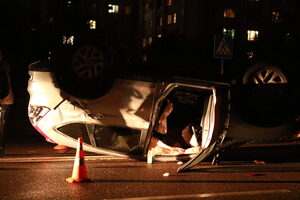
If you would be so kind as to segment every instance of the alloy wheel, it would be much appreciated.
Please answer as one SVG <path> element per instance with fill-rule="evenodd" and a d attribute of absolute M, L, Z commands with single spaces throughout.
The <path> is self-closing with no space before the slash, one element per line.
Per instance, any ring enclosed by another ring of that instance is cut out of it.
<path fill-rule="evenodd" d="M 99 49 L 93 46 L 83 46 L 78 49 L 75 53 L 72 61 L 73 63 L 73 69 L 75 73 L 79 78 L 86 79 L 93 79 L 97 77 L 103 72 L 104 68 L 104 57 L 103 52 Z"/>

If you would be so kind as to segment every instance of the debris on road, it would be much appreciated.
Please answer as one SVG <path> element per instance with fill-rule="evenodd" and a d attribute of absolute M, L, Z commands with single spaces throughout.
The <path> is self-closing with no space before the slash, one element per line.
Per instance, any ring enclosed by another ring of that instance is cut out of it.
<path fill-rule="evenodd" d="M 254 160 L 254 163 L 257 164 L 266 164 L 264 161 Z"/>
<path fill-rule="evenodd" d="M 170 174 L 166 172 L 166 173 L 163 174 L 163 176 L 167 177 L 167 176 L 171 175 Z"/>
<path fill-rule="evenodd" d="M 184 162 L 181 161 L 177 162 L 177 165 L 182 165 L 183 163 Z"/>
<path fill-rule="evenodd" d="M 251 173 L 246 176 L 264 176 L 264 174 L 255 173 Z"/>

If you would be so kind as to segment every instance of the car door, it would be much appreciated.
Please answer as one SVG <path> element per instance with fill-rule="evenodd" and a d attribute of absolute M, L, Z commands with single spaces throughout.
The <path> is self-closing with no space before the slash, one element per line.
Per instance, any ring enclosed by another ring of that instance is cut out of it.
<path fill-rule="evenodd" d="M 198 119 L 196 122 L 201 131 L 201 133 L 197 136 L 199 144 L 203 149 L 207 148 L 211 143 L 215 141 L 225 128 L 227 130 L 229 119 L 229 100 L 230 96 L 228 84 L 215 82 L 205 81 L 190 79 L 175 78 L 168 81 L 162 81 L 157 84 L 155 95 L 155 102 L 148 137 L 148 145 L 154 131 L 154 128 L 158 120 L 161 109 L 166 99 L 170 99 L 171 94 L 176 97 L 171 97 L 173 101 L 181 101 L 181 103 L 197 105 L 191 109 L 191 112 L 181 112 L 181 113 L 189 114 L 185 116 L 183 116 L 175 123 L 177 124 L 187 120 L 194 121 L 190 117 L 191 115 Z"/>

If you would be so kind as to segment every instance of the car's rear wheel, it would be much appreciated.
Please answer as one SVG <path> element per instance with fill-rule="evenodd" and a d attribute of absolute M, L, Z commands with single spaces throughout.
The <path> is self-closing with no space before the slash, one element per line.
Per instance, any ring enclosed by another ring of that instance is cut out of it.
<path fill-rule="evenodd" d="M 243 77 L 243 84 L 277 84 L 288 83 L 288 79 L 284 72 L 279 68 L 276 66 L 272 64 L 266 63 L 259 63 L 249 68 L 246 72 Z"/>
<path fill-rule="evenodd" d="M 54 56 L 53 60 L 55 72 L 58 83 L 62 90 L 69 94 L 74 96 L 80 98 L 90 99 L 97 98 L 105 94 L 110 88 L 113 82 L 113 69 L 106 49 L 104 46 L 97 44 L 83 44 L 76 46 L 69 46 L 61 48 L 58 53 Z"/>
<path fill-rule="evenodd" d="M 285 84 L 289 81 L 287 76 L 280 68 L 273 64 L 268 63 L 258 63 L 249 68 L 245 73 L 243 77 L 243 83 L 244 85 L 242 91 L 238 92 L 238 98 L 243 98 L 239 100 L 241 105 L 240 107 L 240 111 L 245 118 L 253 123 L 257 125 L 266 126 L 275 126 L 286 123 L 292 116 L 290 99 L 288 98 L 290 94 Z"/>

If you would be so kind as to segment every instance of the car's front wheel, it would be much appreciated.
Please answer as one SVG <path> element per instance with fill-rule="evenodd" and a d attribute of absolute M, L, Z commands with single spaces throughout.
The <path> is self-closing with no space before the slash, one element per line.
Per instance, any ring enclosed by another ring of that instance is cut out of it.
<path fill-rule="evenodd" d="M 98 44 L 84 44 L 77 46 L 70 46 L 64 47 L 54 56 L 53 60 L 56 78 L 61 89 L 70 94 L 76 97 L 81 98 L 90 99 L 97 98 L 103 95 L 108 91 L 111 86 L 113 82 L 113 70 L 107 51 L 105 47 Z"/>

